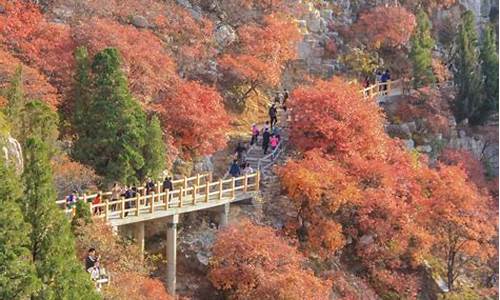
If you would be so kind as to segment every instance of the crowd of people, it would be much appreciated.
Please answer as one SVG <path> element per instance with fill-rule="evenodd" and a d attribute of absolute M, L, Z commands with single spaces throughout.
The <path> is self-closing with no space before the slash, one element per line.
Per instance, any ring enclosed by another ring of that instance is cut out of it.
<path fill-rule="evenodd" d="M 387 93 L 387 84 L 391 79 L 391 75 L 390 71 L 387 69 L 383 72 L 380 70 L 375 70 L 373 76 L 366 76 L 364 82 L 364 87 L 367 88 L 371 86 L 373 84 L 382 84 L 380 85 L 379 86 L 379 91 L 383 93 L 383 94 Z"/>

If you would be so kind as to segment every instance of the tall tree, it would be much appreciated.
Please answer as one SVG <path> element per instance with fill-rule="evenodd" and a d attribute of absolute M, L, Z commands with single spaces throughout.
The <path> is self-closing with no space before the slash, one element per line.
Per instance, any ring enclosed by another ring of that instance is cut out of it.
<path fill-rule="evenodd" d="M 475 19 L 472 11 L 466 11 L 462 16 L 458 34 L 455 42 L 457 51 L 454 61 L 455 68 L 454 71 L 454 80 L 458 90 L 455 102 L 455 116 L 459 122 L 467 118 L 471 123 L 476 124 L 481 121 L 481 117 L 480 110 L 483 105 L 482 78 L 479 62 L 478 40 L 475 25 Z"/>
<path fill-rule="evenodd" d="M 432 70 L 432 48 L 434 47 L 435 43 L 431 35 L 431 23 L 425 11 L 421 10 L 417 14 L 417 24 L 413 34 L 410 40 L 411 44 L 410 58 L 413 65 L 413 83 L 415 88 L 417 88 L 433 83 L 435 79 Z"/>
<path fill-rule="evenodd" d="M 14 125 L 11 131 L 12 135 L 17 138 L 21 136 L 20 127 L 17 125 L 21 123 L 21 118 L 22 110 L 26 101 L 23 89 L 23 72 L 22 67 L 20 64 L 16 69 L 16 70 L 11 80 L 6 92 L 7 105 L 5 109 L 5 113 L 7 117 L 9 123 Z"/>
<path fill-rule="evenodd" d="M 165 169 L 166 165 L 166 150 L 165 144 L 163 140 L 163 134 L 159 119 L 155 114 L 148 123 L 148 126 L 146 134 L 144 153 L 145 162 L 141 176 L 141 177 L 148 176 L 154 178 L 158 178 Z"/>
<path fill-rule="evenodd" d="M 76 131 L 81 132 L 86 129 L 85 124 L 86 123 L 85 116 L 89 106 L 91 93 L 90 62 L 87 50 L 85 47 L 78 47 L 75 51 L 76 70 L 74 78 L 73 93 L 74 100 L 73 117 L 72 121 Z"/>
<path fill-rule="evenodd" d="M 34 265 L 32 261 L 30 250 L 30 235 L 31 227 L 24 221 L 19 205 L 21 197 L 21 186 L 19 181 L 8 165 L 6 161 L 0 159 L 0 193 L 0 275 L 0 299 L 24 299 L 39 289 L 39 282 L 37 278 Z"/>
<path fill-rule="evenodd" d="M 93 81 L 92 98 L 85 113 L 81 112 L 85 121 L 80 129 L 74 150 L 75 157 L 82 162 L 93 166 L 98 174 L 104 176 L 107 182 L 118 181 L 128 183 L 135 182 L 139 179 L 137 174 L 144 166 L 145 162 L 143 154 L 143 149 L 145 145 L 146 123 L 146 116 L 138 102 L 133 99 L 129 91 L 127 79 L 120 68 L 121 63 L 118 51 L 113 48 L 107 48 L 95 55 L 92 65 Z"/>
<path fill-rule="evenodd" d="M 56 144 L 59 133 L 58 128 L 59 119 L 57 114 L 45 103 L 36 99 L 25 104 L 21 112 L 21 122 L 19 125 L 21 134 L 20 139 L 23 145 L 28 137 L 37 137 L 45 142 L 49 148 L 51 156 L 55 154 L 57 145 Z"/>
<path fill-rule="evenodd" d="M 484 81 L 484 87 L 486 99 L 483 108 L 483 113 L 487 115 L 495 111 L 498 111 L 499 85 L 499 75 L 498 73 L 499 63 L 497 51 L 495 33 L 491 25 L 490 25 L 485 28 L 480 54 L 481 64 Z"/>
<path fill-rule="evenodd" d="M 23 174 L 24 190 L 24 195 L 22 208 L 25 221 L 31 224 L 32 229 L 30 239 L 31 258 L 35 264 L 38 276 L 42 282 L 41 290 L 37 293 L 32 295 L 31 299 L 98 299 L 98 296 L 88 274 L 84 270 L 83 266 L 76 260 L 75 241 L 70 229 L 70 225 L 64 214 L 55 204 L 56 194 L 53 183 L 51 170 L 47 147 L 37 138 L 31 138 L 26 141 L 25 152 L 26 167 Z"/>

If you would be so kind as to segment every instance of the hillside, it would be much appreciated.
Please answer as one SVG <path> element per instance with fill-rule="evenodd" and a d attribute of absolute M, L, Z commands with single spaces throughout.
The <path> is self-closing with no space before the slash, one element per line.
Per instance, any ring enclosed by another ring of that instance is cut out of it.
<path fill-rule="evenodd" d="M 5 153 L 0 164 L 0 271 L 8 280 L 0 280 L 0 299 L 494 299 L 498 297 L 498 182 L 499 171 L 498 108 L 498 3 L 491 1 L 429 1 L 169 0 L 0 0 L 0 145 Z"/>

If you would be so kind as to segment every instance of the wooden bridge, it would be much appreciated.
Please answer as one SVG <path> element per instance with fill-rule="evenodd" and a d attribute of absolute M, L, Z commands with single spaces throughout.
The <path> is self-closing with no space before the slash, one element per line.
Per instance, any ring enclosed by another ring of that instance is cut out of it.
<path fill-rule="evenodd" d="M 249 159 L 250 164 L 258 170 L 251 174 L 212 181 L 212 174 L 201 174 L 172 181 L 173 190 L 161 191 L 162 183 L 158 181 L 155 185 L 155 191 L 147 194 L 143 187 L 139 187 L 136 197 L 126 199 L 122 198 L 116 201 L 112 201 L 110 192 L 101 193 L 101 204 L 91 204 L 98 194 L 84 194 L 82 200 L 89 203 L 89 208 L 93 217 L 105 219 L 117 233 L 119 228 L 133 229 L 136 241 L 144 253 L 145 234 L 144 228 L 147 221 L 164 219 L 167 224 L 167 288 L 171 294 L 175 296 L 176 278 L 176 253 L 177 227 L 180 214 L 203 210 L 213 210 L 219 214 L 219 226 L 227 226 L 230 204 L 239 201 L 253 199 L 259 192 L 261 179 L 261 175 L 266 176 L 285 147 L 281 140 L 277 148 L 267 155 L 260 155 Z M 378 103 L 383 102 L 383 97 L 402 94 L 402 81 L 398 80 L 384 83 L 377 83 L 360 91 L 364 98 L 376 98 Z M 69 215 L 75 214 L 73 209 L 66 209 L 66 200 L 58 200 L 57 204 L 66 210 Z M 287 115 L 282 114 L 280 123 L 286 122 Z M 252 147 L 249 152 L 260 150 Z"/>

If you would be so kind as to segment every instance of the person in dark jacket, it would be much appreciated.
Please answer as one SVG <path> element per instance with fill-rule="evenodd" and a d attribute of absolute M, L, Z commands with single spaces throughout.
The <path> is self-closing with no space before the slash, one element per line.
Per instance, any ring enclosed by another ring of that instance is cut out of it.
<path fill-rule="evenodd" d="M 100 258 L 96 256 L 96 252 L 95 248 L 90 248 L 88 251 L 88 255 L 85 260 L 85 266 L 87 271 L 95 266 L 99 259 Z"/>
<path fill-rule="evenodd" d="M 238 177 L 240 174 L 240 166 L 238 165 L 238 161 L 235 159 L 231 165 L 229 172 L 230 175 L 234 177 Z"/>
<path fill-rule="evenodd" d="M 173 184 L 171 178 L 172 177 L 166 177 L 163 183 L 163 192 L 166 192 L 168 189 L 168 191 L 172 191 L 173 189 Z"/>
<path fill-rule="evenodd" d="M 271 129 L 277 122 L 277 112 L 276 105 L 274 104 L 270 107 L 269 111 L 270 123 Z"/>
<path fill-rule="evenodd" d="M 285 88 L 283 93 L 283 97 L 282 106 L 284 112 L 288 111 L 287 110 L 287 108 L 286 103 L 289 97 L 289 93 L 287 89 Z"/>
<path fill-rule="evenodd" d="M 263 132 L 262 147 L 265 155 L 266 154 L 269 146 L 270 138 L 271 135 L 268 129 L 265 129 L 264 134 Z"/>
<path fill-rule="evenodd" d="M 146 194 L 148 195 L 155 191 L 155 185 L 151 178 L 148 178 L 145 186 Z"/>
<path fill-rule="evenodd" d="M 237 160 L 241 163 L 244 159 L 244 154 L 247 149 L 243 146 L 241 142 L 238 142 L 237 146 L 235 150 L 235 152 L 237 156 Z"/>

